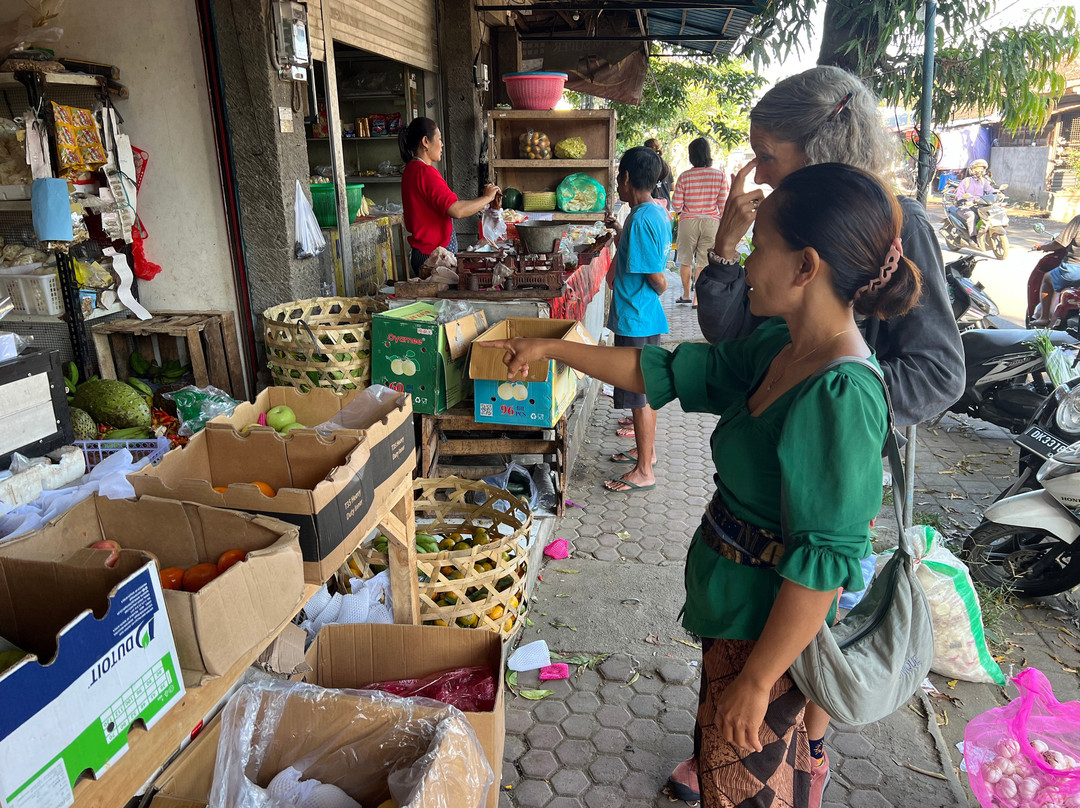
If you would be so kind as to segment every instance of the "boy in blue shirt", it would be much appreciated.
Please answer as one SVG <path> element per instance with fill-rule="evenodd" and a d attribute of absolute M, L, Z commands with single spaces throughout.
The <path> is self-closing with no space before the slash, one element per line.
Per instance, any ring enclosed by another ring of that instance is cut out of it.
<path fill-rule="evenodd" d="M 652 199 L 652 194 L 663 168 L 662 160 L 651 148 L 635 147 L 625 152 L 619 164 L 617 183 L 620 200 L 633 206 L 622 229 L 610 218 L 608 223 L 616 229 L 616 253 L 612 285 L 613 295 L 607 326 L 615 335 L 615 346 L 641 347 L 660 343 L 660 335 L 668 332 L 668 322 L 659 297 L 668 288 L 665 272 L 672 236 L 671 224 L 666 210 Z M 620 430 L 620 434 L 633 434 L 637 449 L 618 453 L 611 458 L 614 462 L 633 463 L 634 467 L 625 474 L 604 484 L 612 492 L 624 492 L 656 488 L 653 467 L 656 461 L 655 448 L 656 412 L 648 405 L 645 395 L 615 388 L 613 406 L 618 409 L 632 409 L 633 432 Z"/>

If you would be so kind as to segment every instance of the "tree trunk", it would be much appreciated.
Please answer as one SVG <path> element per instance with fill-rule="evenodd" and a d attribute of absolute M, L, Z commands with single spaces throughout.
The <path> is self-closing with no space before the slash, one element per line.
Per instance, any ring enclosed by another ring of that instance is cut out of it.
<path fill-rule="evenodd" d="M 817 61 L 819 65 L 833 65 L 859 75 L 860 63 L 867 53 L 875 52 L 879 38 L 879 31 L 871 16 L 860 18 L 847 3 L 836 0 L 827 0 L 823 24 L 822 41 Z M 860 43 L 847 53 L 842 52 L 843 46 L 852 41 Z"/>

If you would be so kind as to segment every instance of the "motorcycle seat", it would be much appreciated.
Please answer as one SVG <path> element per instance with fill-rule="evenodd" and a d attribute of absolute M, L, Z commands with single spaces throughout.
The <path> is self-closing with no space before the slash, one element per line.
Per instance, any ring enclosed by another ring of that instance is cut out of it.
<path fill-rule="evenodd" d="M 967 365 L 975 365 L 1010 352 L 1028 352 L 1032 350 L 1026 343 L 1033 343 L 1038 332 L 1033 329 L 971 329 L 961 332 L 961 336 Z M 1065 332 L 1057 331 L 1049 331 L 1051 342 L 1055 345 L 1073 345 L 1077 342 Z"/>

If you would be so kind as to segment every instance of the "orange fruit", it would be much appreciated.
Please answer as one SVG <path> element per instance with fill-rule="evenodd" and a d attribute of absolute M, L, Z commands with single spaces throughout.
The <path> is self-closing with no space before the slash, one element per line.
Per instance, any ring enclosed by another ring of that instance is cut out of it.
<path fill-rule="evenodd" d="M 259 488 L 259 489 L 264 496 L 272 498 L 276 496 L 276 491 L 267 483 L 260 481 L 253 481 L 251 484 Z"/>
<path fill-rule="evenodd" d="M 170 590 L 182 590 L 183 586 L 184 570 L 178 567 L 169 567 L 161 570 L 159 574 L 162 588 Z"/>
<path fill-rule="evenodd" d="M 236 549 L 226 551 L 220 556 L 217 562 L 217 566 L 218 574 L 223 573 L 230 567 L 239 562 L 246 560 L 246 552 Z"/>
<path fill-rule="evenodd" d="M 183 575 L 183 589 L 189 592 L 197 592 L 204 586 L 217 577 L 219 573 L 217 565 L 212 563 L 202 563 L 194 566 L 185 571 Z"/>
<path fill-rule="evenodd" d="M 215 491 L 223 494 L 227 492 L 227 487 L 223 486 L 214 486 L 213 489 Z"/>

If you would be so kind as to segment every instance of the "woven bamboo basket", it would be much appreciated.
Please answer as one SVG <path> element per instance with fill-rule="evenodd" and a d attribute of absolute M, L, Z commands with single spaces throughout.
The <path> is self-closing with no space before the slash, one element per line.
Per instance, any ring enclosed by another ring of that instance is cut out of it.
<path fill-rule="evenodd" d="M 276 385 L 294 387 L 305 393 L 314 387 L 330 388 L 339 393 L 368 387 L 371 376 L 371 317 L 373 313 L 388 310 L 388 304 L 384 298 L 321 297 L 290 302 L 267 309 L 263 315 L 263 329 L 269 369 Z"/>
<path fill-rule="evenodd" d="M 417 530 L 440 537 L 455 533 L 474 538 L 479 527 L 488 532 L 489 542 L 466 549 L 417 554 L 421 619 L 425 624 L 485 628 L 508 638 L 523 625 L 527 605 L 524 601 L 527 554 L 525 545 L 532 523 L 532 515 L 526 500 L 482 482 L 455 477 L 415 480 Z M 387 567 L 389 560 L 386 554 L 377 552 L 370 541 L 362 544 L 338 571 L 344 591 L 349 577 L 369 578 Z M 472 501 L 477 493 L 487 496 L 479 506 Z"/>

